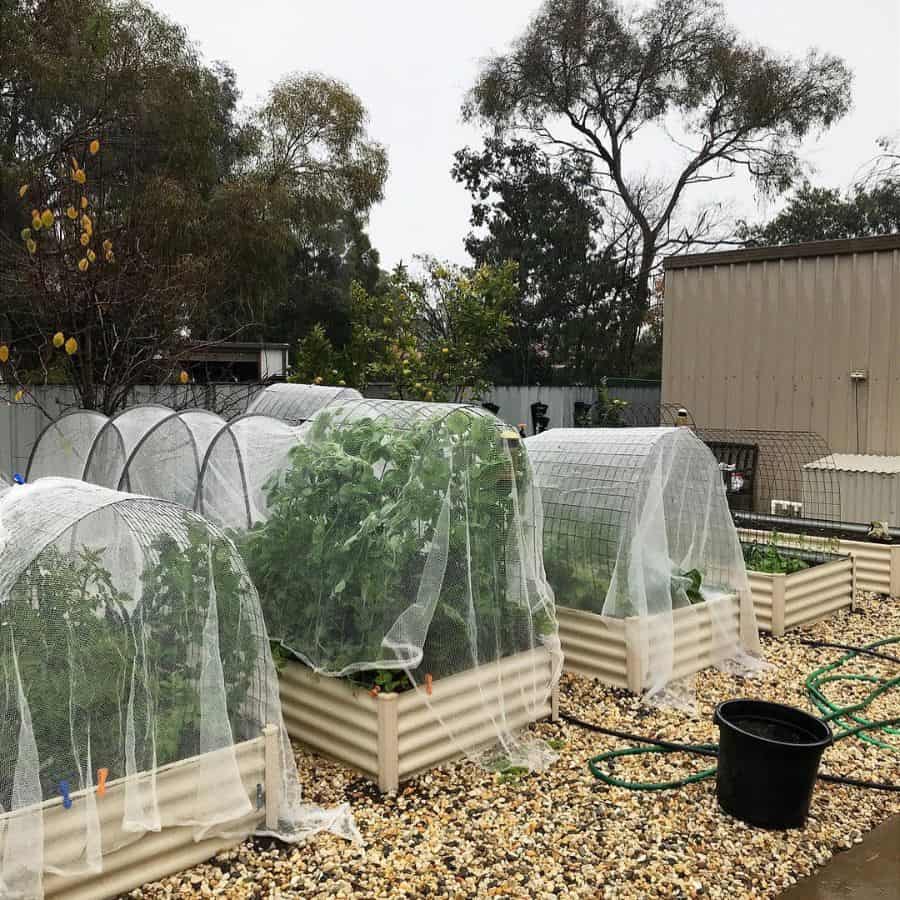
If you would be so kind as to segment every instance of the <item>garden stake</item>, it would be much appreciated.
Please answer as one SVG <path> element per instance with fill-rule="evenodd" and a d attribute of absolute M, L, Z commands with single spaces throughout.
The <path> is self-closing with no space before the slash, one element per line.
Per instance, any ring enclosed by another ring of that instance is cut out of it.
<path fill-rule="evenodd" d="M 425 677 L 425 682 L 426 693 L 429 697 L 432 695 L 433 685 L 433 677 L 431 673 L 427 673 Z"/>
<path fill-rule="evenodd" d="M 97 788 L 97 795 L 101 797 L 105 796 L 106 790 L 106 782 L 108 775 L 108 768 L 101 768 L 97 770 L 98 781 Z"/>

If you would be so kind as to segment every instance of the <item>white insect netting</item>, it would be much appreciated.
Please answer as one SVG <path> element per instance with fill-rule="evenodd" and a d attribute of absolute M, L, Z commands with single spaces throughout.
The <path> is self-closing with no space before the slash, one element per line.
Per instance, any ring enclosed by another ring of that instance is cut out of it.
<path fill-rule="evenodd" d="M 144 404 L 127 409 L 110 419 L 99 432 L 92 444 L 82 478 L 94 484 L 115 489 L 119 486 L 129 457 L 145 434 L 172 414 L 172 410 L 164 405 Z"/>
<path fill-rule="evenodd" d="M 199 482 L 200 469 L 211 442 L 226 424 L 220 416 L 201 408 L 172 413 L 157 421 L 139 438 L 125 463 L 118 487 L 123 490 L 169 500 L 193 507 Z"/>
<path fill-rule="evenodd" d="M 233 420 L 221 428 L 210 443 L 202 464 L 195 506 L 198 511 L 225 528 L 246 531 L 265 517 L 267 502 L 264 486 L 274 472 L 280 471 L 289 464 L 290 454 L 305 426 L 293 427 L 281 419 L 262 414 L 248 413 Z"/>
<path fill-rule="evenodd" d="M 471 407 L 392 401 L 355 400 L 326 408 L 291 434 L 283 431 L 276 452 L 253 424 L 232 440 L 219 440 L 209 453 L 218 473 L 251 472 L 260 494 L 240 498 L 221 489 L 228 479 L 217 473 L 212 489 L 201 481 L 204 514 L 230 528 L 243 519 L 253 526 L 237 539 L 261 597 L 270 633 L 296 658 L 320 673 L 397 687 L 384 673 L 407 677 L 413 687 L 439 685 L 440 678 L 475 671 L 473 689 L 504 749 L 499 758 L 536 769 L 553 758 L 546 747 L 515 737 L 513 725 L 529 720 L 529 711 L 545 707 L 561 666 L 553 597 L 544 576 L 539 543 L 540 502 L 519 437 L 486 411 Z M 498 662 L 516 654 L 530 654 L 531 664 L 509 676 Z M 449 736 L 465 751 L 468 737 L 444 721 Z"/>
<path fill-rule="evenodd" d="M 68 412 L 47 426 L 38 437 L 31 453 L 26 474 L 27 480 L 33 481 L 46 476 L 58 476 L 82 479 L 89 455 L 96 438 L 109 420 L 106 416 L 99 412 L 79 409 Z"/>
<path fill-rule="evenodd" d="M 321 409 L 333 404 L 363 398 L 356 389 L 335 386 L 277 383 L 268 386 L 257 394 L 247 408 L 246 413 L 264 414 L 278 418 L 292 425 L 298 425 L 308 420 Z"/>
<path fill-rule="evenodd" d="M 44 874 L 68 876 L 103 871 L 104 855 L 153 831 L 176 825 L 191 826 L 195 840 L 215 835 L 243 837 L 253 830 L 296 841 L 325 828 L 348 837 L 358 836 L 346 805 L 329 811 L 302 804 L 293 755 L 281 719 L 277 682 L 258 596 L 231 541 L 197 515 L 175 504 L 120 493 L 69 479 L 49 478 L 0 491 L 0 703 L 0 896 L 41 897 Z M 268 725 L 275 729 L 277 766 L 248 788 L 239 769 L 237 749 L 259 738 Z M 174 795 L 161 782 L 174 762 L 194 766 L 190 789 Z M 112 802 L 108 790 L 115 790 L 123 812 L 112 828 L 102 804 Z M 266 828 L 261 805 L 277 804 L 277 828 Z M 73 816 L 62 840 L 59 815 Z"/>
<path fill-rule="evenodd" d="M 673 674 L 674 610 L 700 603 L 709 605 L 716 663 L 733 671 L 751 672 L 759 668 L 760 646 L 750 590 L 741 548 L 730 513 L 718 464 L 708 449 L 688 428 L 635 428 L 553 429 L 524 441 L 542 497 L 544 514 L 543 545 L 544 565 L 558 605 L 617 619 L 636 617 L 647 619 L 644 635 L 655 651 L 648 656 L 648 694 L 660 696 L 669 686 Z M 740 631 L 734 629 L 728 604 L 721 602 L 728 593 L 739 595 Z M 679 703 L 685 694 L 673 684 L 667 698 Z"/>

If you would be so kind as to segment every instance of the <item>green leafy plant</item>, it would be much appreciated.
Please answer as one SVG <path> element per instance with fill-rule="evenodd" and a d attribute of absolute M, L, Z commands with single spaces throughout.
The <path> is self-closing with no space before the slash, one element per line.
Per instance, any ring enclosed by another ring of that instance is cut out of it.
<path fill-rule="evenodd" d="M 809 568 L 809 563 L 797 556 L 790 555 L 789 552 L 778 546 L 778 535 L 773 533 L 771 539 L 765 544 L 761 545 L 756 543 L 745 545 L 743 549 L 745 562 L 748 568 L 754 571 L 771 574 L 791 574 Z"/>
<path fill-rule="evenodd" d="M 17 758 L 19 715 L 13 666 L 13 643 L 41 762 L 41 779 L 45 798 L 56 795 L 60 779 L 77 784 L 77 773 L 86 766 L 88 746 L 92 766 L 109 768 L 109 779 L 125 776 L 125 747 L 130 703 L 135 737 L 135 764 L 138 770 L 164 765 L 199 752 L 201 648 L 210 595 L 217 599 L 219 653 L 225 673 L 226 699 L 235 741 L 255 736 L 245 705 L 258 665 L 257 623 L 239 608 L 247 583 L 230 546 L 211 541 L 206 530 L 198 526 L 190 528 L 187 547 L 166 535 L 147 548 L 138 601 L 120 588 L 104 563 L 109 548 L 85 547 L 74 553 L 52 544 L 17 578 L 4 605 L 5 628 L 0 643 L 0 759 Z M 0 800 L 8 810 L 12 788 L 12 773 L 0 776 Z M 211 566 L 216 591 L 209 584 Z"/>
<path fill-rule="evenodd" d="M 398 677 L 377 669 L 402 670 L 410 657 L 393 656 L 381 643 L 397 620 L 419 601 L 435 603 L 431 620 L 418 623 L 413 642 L 423 642 L 424 657 L 418 671 L 438 677 L 531 647 L 535 628 L 550 632 L 553 620 L 534 598 L 521 596 L 517 571 L 511 571 L 507 550 L 518 522 L 517 509 L 531 488 L 526 458 L 519 440 L 503 436 L 494 419 L 464 411 L 436 410 L 434 414 L 403 425 L 385 420 L 335 421 L 340 412 L 317 416 L 303 442 L 292 450 L 290 466 L 267 483 L 269 518 L 243 538 L 244 558 L 263 601 L 271 634 L 306 662 L 331 672 L 348 672 L 358 682 L 388 690 L 401 687 Z M 425 594 L 435 559 L 447 559 L 440 580 Z M 358 671 L 368 661 L 374 669 Z"/>

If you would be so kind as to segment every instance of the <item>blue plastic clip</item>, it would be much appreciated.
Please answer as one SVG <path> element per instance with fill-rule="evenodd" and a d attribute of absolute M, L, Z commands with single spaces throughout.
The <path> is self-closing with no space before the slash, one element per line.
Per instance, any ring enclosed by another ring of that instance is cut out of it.
<path fill-rule="evenodd" d="M 63 807 L 69 810 L 72 806 L 72 801 L 69 794 L 70 790 L 70 786 L 68 781 L 59 781 L 59 789 L 63 799 Z"/>
<path fill-rule="evenodd" d="M 24 485 L 26 483 L 26 479 L 19 473 L 15 473 L 13 476 L 13 480 L 16 484 L 20 485 Z"/>

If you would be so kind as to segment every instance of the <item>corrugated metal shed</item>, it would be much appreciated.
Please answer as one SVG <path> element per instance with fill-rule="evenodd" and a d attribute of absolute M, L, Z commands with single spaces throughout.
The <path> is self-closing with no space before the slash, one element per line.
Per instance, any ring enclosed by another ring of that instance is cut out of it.
<path fill-rule="evenodd" d="M 865 523 L 873 521 L 887 521 L 892 527 L 900 527 L 900 456 L 888 456 L 839 453 L 827 458 L 809 463 L 804 468 L 814 469 L 835 467 L 840 491 L 841 507 L 841 517 L 843 521 Z"/>
<path fill-rule="evenodd" d="M 785 429 L 817 432 L 838 452 L 900 455 L 900 234 L 881 237 L 670 257 L 665 262 L 665 308 L 662 401 L 685 404 L 699 427 Z"/>

